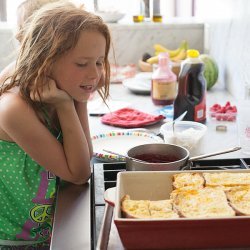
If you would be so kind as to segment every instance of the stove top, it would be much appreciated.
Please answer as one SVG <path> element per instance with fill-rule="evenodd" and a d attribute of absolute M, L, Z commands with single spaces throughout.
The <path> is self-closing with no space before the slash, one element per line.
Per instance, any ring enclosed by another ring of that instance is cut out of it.
<path fill-rule="evenodd" d="M 92 207 L 91 211 L 92 215 L 92 243 L 94 250 L 98 238 L 101 225 L 103 217 L 105 205 L 104 197 L 104 193 L 106 189 L 117 186 L 116 185 L 117 174 L 122 171 L 126 171 L 126 162 L 117 162 L 113 163 L 95 163 L 93 166 L 93 170 L 91 180 L 91 193 L 92 201 L 91 203 Z M 238 159 L 223 159 L 201 160 L 192 162 L 189 167 L 189 170 L 208 170 L 241 169 L 250 169 L 250 158 L 240 158 Z"/>

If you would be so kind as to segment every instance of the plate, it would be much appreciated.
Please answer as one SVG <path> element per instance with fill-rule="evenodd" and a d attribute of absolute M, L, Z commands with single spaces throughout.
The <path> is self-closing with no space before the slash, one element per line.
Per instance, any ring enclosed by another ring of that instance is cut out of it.
<path fill-rule="evenodd" d="M 115 152 L 120 154 L 125 155 L 130 148 L 140 145 L 144 144 L 157 143 L 163 143 L 162 139 L 156 135 L 145 132 L 131 131 L 112 131 L 110 132 L 96 135 L 92 137 L 93 148 L 94 152 L 94 157 L 102 161 L 109 162 L 125 161 L 125 158 L 112 154 L 106 153 L 103 149 Z"/>
<path fill-rule="evenodd" d="M 122 101 L 114 100 L 110 100 L 110 99 L 106 101 L 106 105 L 101 98 L 93 100 L 92 100 L 88 102 L 88 111 L 89 115 L 94 116 L 101 116 L 107 113 L 112 112 L 113 112 L 122 108 L 129 107 L 130 105 L 130 103 Z"/>
<path fill-rule="evenodd" d="M 135 78 L 137 77 L 133 78 L 126 79 L 123 81 L 123 85 L 128 88 L 131 92 L 138 94 L 143 94 L 147 95 L 151 93 L 151 80 L 146 78 Z"/>

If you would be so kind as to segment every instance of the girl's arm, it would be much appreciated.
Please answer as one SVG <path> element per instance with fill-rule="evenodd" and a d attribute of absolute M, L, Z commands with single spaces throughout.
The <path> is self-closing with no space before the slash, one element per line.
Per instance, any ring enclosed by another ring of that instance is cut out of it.
<path fill-rule="evenodd" d="M 88 119 L 87 102 L 76 102 L 75 100 L 75 105 L 76 111 L 77 113 L 82 127 L 88 143 L 89 153 L 91 159 L 93 154 L 93 149 L 91 137 L 90 132 Z"/>
<path fill-rule="evenodd" d="M 48 129 L 38 118 L 34 110 L 18 94 L 10 93 L 5 93 L 0 100 L 0 126 L 11 139 L 15 142 L 40 165 L 66 181 L 72 182 L 78 184 L 86 183 L 91 174 L 90 163 L 90 153 L 88 139 L 90 134 L 86 135 L 83 129 L 73 101 L 67 93 L 57 88 L 55 83 L 53 82 L 43 91 L 41 96 L 44 101 L 54 107 L 57 113 L 63 135 L 63 144 L 60 143 L 51 133 Z M 39 99 L 35 96 L 32 96 L 34 100 Z"/>

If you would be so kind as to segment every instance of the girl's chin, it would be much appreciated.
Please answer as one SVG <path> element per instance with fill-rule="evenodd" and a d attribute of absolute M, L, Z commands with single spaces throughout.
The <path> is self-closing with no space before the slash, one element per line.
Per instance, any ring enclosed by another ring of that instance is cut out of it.
<path fill-rule="evenodd" d="M 78 102 L 87 102 L 90 98 L 90 94 L 88 95 L 83 96 L 85 97 L 74 97 L 76 98 L 73 97 L 74 100 Z"/>

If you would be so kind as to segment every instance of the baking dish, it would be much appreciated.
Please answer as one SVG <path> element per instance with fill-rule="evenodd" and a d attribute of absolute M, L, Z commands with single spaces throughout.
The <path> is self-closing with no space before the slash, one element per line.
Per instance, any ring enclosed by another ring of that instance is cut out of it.
<path fill-rule="evenodd" d="M 181 171 L 134 171 L 130 172 L 119 172 L 117 178 L 117 185 L 114 214 L 114 222 L 117 228 L 120 237 L 123 244 L 126 249 L 185 249 L 208 248 L 217 248 L 250 247 L 250 216 L 240 216 L 221 218 L 197 219 L 180 218 L 176 219 L 132 219 L 122 218 L 121 211 L 121 206 L 120 202 L 124 195 L 128 194 L 132 199 L 139 200 L 141 199 L 156 200 L 168 199 L 172 189 L 172 179 L 173 175 Z M 250 172 L 250 170 L 220 170 L 196 171 L 192 170 L 187 172 Z"/>

